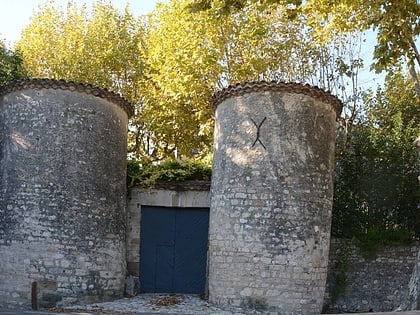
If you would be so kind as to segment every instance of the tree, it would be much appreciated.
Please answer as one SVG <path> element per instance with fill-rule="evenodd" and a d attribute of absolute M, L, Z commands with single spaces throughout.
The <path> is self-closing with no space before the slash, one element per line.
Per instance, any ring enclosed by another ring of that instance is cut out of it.
<path fill-rule="evenodd" d="M 377 44 L 374 51 L 374 58 L 375 62 L 372 66 L 377 71 L 392 70 L 392 67 L 405 61 L 409 68 L 411 77 L 414 83 L 414 88 L 418 97 L 420 98 L 420 84 L 418 70 L 420 63 L 420 55 L 416 44 L 420 31 L 420 3 L 416 0 L 372 0 L 368 1 L 360 0 L 267 0 L 263 1 L 251 0 L 195 0 L 191 6 L 192 10 L 203 10 L 214 8 L 220 12 L 230 14 L 237 9 L 241 10 L 256 2 L 260 2 L 266 5 L 276 4 L 287 8 L 290 12 L 289 16 L 293 18 L 304 16 L 308 25 L 315 30 L 315 39 L 321 43 L 329 41 L 340 33 L 347 33 L 355 31 L 363 31 L 371 29 L 377 31 Z"/>
<path fill-rule="evenodd" d="M 374 57 L 375 63 L 371 66 L 377 71 L 389 70 L 392 71 L 394 66 L 404 63 L 408 66 L 411 78 L 414 84 L 413 87 L 420 99 L 420 83 L 416 67 L 420 66 L 420 55 L 416 45 L 416 41 L 420 33 L 420 3 L 416 0 L 402 0 L 398 1 L 388 0 L 377 0 L 369 1 L 355 0 L 333 1 L 323 0 L 321 1 L 309 1 L 304 8 L 305 11 L 313 16 L 311 22 L 320 32 L 324 29 L 346 32 L 357 30 L 367 30 L 373 28 L 377 33 L 377 44 L 374 51 Z"/>
<path fill-rule="evenodd" d="M 327 45 L 320 46 L 311 40 L 312 29 L 308 28 L 304 19 L 290 19 L 290 9 L 256 3 L 232 15 L 221 15 L 216 9 L 193 13 L 187 9 L 192 0 L 172 1 L 168 4 L 161 4 L 154 13 L 143 19 L 134 19 L 128 10 L 122 14 L 104 2 L 97 2 L 90 13 L 86 7 L 79 8 L 71 1 L 65 10 L 55 7 L 53 2 L 47 3 L 33 18 L 32 22 L 24 31 L 18 46 L 21 50 L 24 62 L 31 75 L 86 82 L 122 93 L 136 104 L 136 116 L 130 121 L 129 152 L 133 157 L 159 160 L 169 157 L 201 157 L 211 154 L 213 123 L 213 116 L 209 101 L 215 89 L 246 80 L 275 80 L 298 81 L 331 89 L 341 94 L 344 85 L 350 81 L 354 86 L 360 62 L 351 45 L 358 40 L 350 36 L 340 36 Z M 352 89 L 352 100 L 357 100 L 356 91 Z"/>
<path fill-rule="evenodd" d="M 26 77 L 26 73 L 22 65 L 22 60 L 19 52 L 17 51 L 9 50 L 4 43 L 0 41 L 0 84 L 19 79 Z"/>
<path fill-rule="evenodd" d="M 44 77 L 89 83 L 121 93 L 134 103 L 138 98 L 137 82 L 142 73 L 142 63 L 140 59 L 139 43 L 143 34 L 142 24 L 134 18 L 127 7 L 126 11 L 122 14 L 108 3 L 101 1 L 96 2 L 90 14 L 85 6 L 79 8 L 73 1 L 69 1 L 66 10 L 56 7 L 53 0 L 39 8 L 39 12 L 34 15 L 30 24 L 25 28 L 19 41 L 17 47 L 22 54 L 24 64 L 30 75 L 36 77 Z"/>
<path fill-rule="evenodd" d="M 144 75 L 140 81 L 142 94 L 139 110 L 141 122 L 136 130 L 136 156 L 140 157 L 146 155 L 155 160 L 160 160 L 167 157 L 203 156 L 210 151 L 212 140 L 212 113 L 209 103 L 213 88 L 219 72 L 218 58 L 212 39 L 212 31 L 216 22 L 208 18 L 205 13 L 195 16 L 184 11 L 182 1 L 173 1 L 168 5 L 161 5 L 148 18 L 144 52 L 145 68 Z"/>
<path fill-rule="evenodd" d="M 310 30 L 301 19 L 289 20 L 289 11 L 280 7 L 260 5 L 256 3 L 232 15 L 220 15 L 217 10 L 200 11 L 193 13 L 189 10 L 190 0 L 183 1 L 172 1 L 166 5 L 160 5 L 148 21 L 145 76 L 143 81 L 142 117 L 149 117 L 144 122 L 146 128 L 139 128 L 138 147 L 151 148 L 151 154 L 156 157 L 176 154 L 190 157 L 192 151 L 204 154 L 209 153 L 211 148 L 213 123 L 209 100 L 215 89 L 242 81 L 271 80 L 300 81 L 335 90 L 341 94 L 345 81 L 337 78 L 356 78 L 361 59 L 348 53 L 354 48 L 349 44 L 354 38 L 342 36 L 329 45 L 320 46 L 313 43 L 310 36 Z M 160 154 L 157 142 L 163 150 Z"/>
<path fill-rule="evenodd" d="M 417 181 L 417 156 L 412 143 L 420 132 L 420 102 L 413 90 L 412 83 L 400 70 L 387 76 L 384 88 L 365 97 L 366 120 L 354 127 L 351 132 L 339 138 L 336 175 L 333 226 L 333 233 L 338 236 L 352 237 L 365 235 L 371 233 L 380 233 L 381 237 L 398 236 L 420 237 L 420 218 L 417 207 L 420 201 L 420 194 Z"/>

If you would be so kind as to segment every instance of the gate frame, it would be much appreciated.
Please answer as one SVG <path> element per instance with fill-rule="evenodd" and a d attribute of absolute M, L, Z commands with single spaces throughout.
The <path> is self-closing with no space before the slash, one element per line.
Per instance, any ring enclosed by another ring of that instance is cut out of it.
<path fill-rule="evenodd" d="M 140 277 L 140 272 L 139 268 L 140 260 L 140 237 L 141 215 L 142 207 L 149 206 L 185 208 L 210 208 L 210 181 L 188 181 L 176 183 L 164 183 L 160 182 L 155 184 L 153 188 L 134 187 L 129 190 L 127 209 L 127 236 L 126 240 L 127 270 L 127 276 L 131 276 Z M 207 283 L 208 273 L 206 279 L 206 292 L 207 290 Z"/>

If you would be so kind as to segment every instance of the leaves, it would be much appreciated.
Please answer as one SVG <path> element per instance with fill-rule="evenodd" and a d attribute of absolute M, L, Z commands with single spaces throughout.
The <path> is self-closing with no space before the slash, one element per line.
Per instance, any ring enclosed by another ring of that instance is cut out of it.
<path fill-rule="evenodd" d="M 25 66 L 29 71 L 31 76 L 70 80 L 89 83 L 121 93 L 130 100 L 135 101 L 138 94 L 137 81 L 141 73 L 141 63 L 138 45 L 139 39 L 143 33 L 141 24 L 127 11 L 123 14 L 104 1 L 99 1 L 94 4 L 92 12 L 90 14 L 85 6 L 78 7 L 74 1 L 69 1 L 65 10 L 55 6 L 53 0 L 40 7 L 39 12 L 34 15 L 30 24 L 24 30 L 17 46 L 22 53 Z"/>
<path fill-rule="evenodd" d="M 290 19 L 291 10 L 301 13 L 295 1 L 285 1 L 285 6 L 274 5 L 274 1 L 252 1 L 241 10 L 235 11 L 230 15 L 220 15 L 219 7 L 212 6 L 206 11 L 190 12 L 191 0 L 171 1 L 167 4 L 160 4 L 150 16 L 137 19 L 131 15 L 128 7 L 123 14 L 104 1 L 97 1 L 91 10 L 86 7 L 78 7 L 73 1 L 64 9 L 55 6 L 53 1 L 49 2 L 35 14 L 31 23 L 24 31 L 18 46 L 21 50 L 24 63 L 31 75 L 86 82 L 119 92 L 136 104 L 136 113 L 129 125 L 129 152 L 131 157 L 140 158 L 147 156 L 156 161 L 171 157 L 204 157 L 211 154 L 213 138 L 213 114 L 208 101 L 215 90 L 240 81 L 269 80 L 298 81 L 329 89 L 346 99 L 351 97 L 342 93 L 349 80 L 355 80 L 359 66 L 357 56 L 350 54 L 355 50 L 346 37 L 341 35 L 325 46 L 313 41 L 314 31 L 301 16 Z"/>
<path fill-rule="evenodd" d="M 134 160 L 128 160 L 127 177 L 129 187 L 140 185 L 144 187 L 152 187 L 157 181 L 176 182 L 191 180 L 204 180 L 209 181 L 211 178 L 211 166 L 196 160 L 181 159 L 173 160 L 169 159 L 164 161 L 159 164 L 155 164 L 148 160 L 142 160 L 138 161 Z"/>
<path fill-rule="evenodd" d="M 22 60 L 19 52 L 10 50 L 6 47 L 4 43 L 0 41 L 0 84 L 6 83 L 6 82 L 19 79 L 26 77 L 26 72 L 22 65 Z"/>
<path fill-rule="evenodd" d="M 418 161 L 413 142 L 420 132 L 420 105 L 413 90 L 412 85 L 399 70 L 387 77 L 385 87 L 365 98 L 366 121 L 352 129 L 345 142 L 338 142 L 333 224 L 333 233 L 339 236 L 351 237 L 356 236 L 360 239 L 379 231 L 382 236 L 408 235 L 420 237 L 420 218 L 417 207 L 420 201 L 420 195 L 417 179 L 417 165 Z"/>

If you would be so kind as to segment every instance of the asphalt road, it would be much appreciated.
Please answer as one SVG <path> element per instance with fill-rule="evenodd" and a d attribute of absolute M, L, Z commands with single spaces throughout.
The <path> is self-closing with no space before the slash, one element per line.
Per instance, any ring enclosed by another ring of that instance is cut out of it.
<path fill-rule="evenodd" d="M 20 310 L 0 309 L 0 315 L 100 315 L 100 313 L 81 312 L 71 313 L 65 313 L 59 312 L 61 313 L 49 312 L 29 311 Z M 158 315 L 158 313 L 135 313 L 138 315 Z M 164 314 L 167 315 L 181 315 L 179 314 Z"/>
<path fill-rule="evenodd" d="M 0 310 L 0 314 L 3 315 L 40 315 L 44 314 L 55 315 L 61 314 L 59 315 L 69 315 L 69 313 L 59 313 L 43 312 L 33 311 L 19 310 L 1 309 Z M 73 315 L 72 313 L 71 315 Z"/>
<path fill-rule="evenodd" d="M 15 310 L 6 309 L 0 308 L 0 315 L 101 315 L 97 313 L 82 312 L 68 313 L 41 312 L 37 311 Z M 403 312 L 397 312 L 399 313 L 394 312 L 374 313 L 360 313 L 357 315 L 414 315 L 420 315 L 420 311 L 407 311 Z M 160 313 L 137 313 L 135 314 L 142 315 L 157 315 Z M 164 314 L 167 315 L 183 315 L 181 314 Z M 341 314 L 337 314 L 335 315 L 339 315 Z"/>

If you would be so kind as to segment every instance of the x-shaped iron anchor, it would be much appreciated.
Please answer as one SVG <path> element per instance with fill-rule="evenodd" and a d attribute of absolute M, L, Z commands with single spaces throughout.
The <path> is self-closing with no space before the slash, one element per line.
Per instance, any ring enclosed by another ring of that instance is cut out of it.
<path fill-rule="evenodd" d="M 266 118 L 265 116 L 262 121 L 258 124 L 251 118 L 250 119 L 257 129 L 257 131 L 256 138 L 251 147 L 254 147 L 257 142 L 259 142 L 265 150 L 266 148 L 265 146 L 260 139 L 260 129 L 264 122 L 265 122 Z"/>

